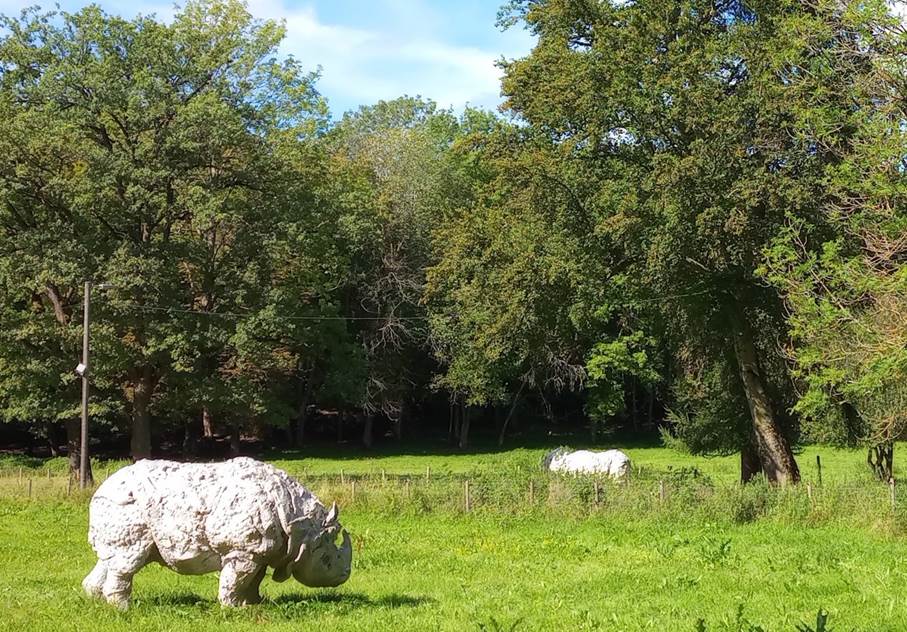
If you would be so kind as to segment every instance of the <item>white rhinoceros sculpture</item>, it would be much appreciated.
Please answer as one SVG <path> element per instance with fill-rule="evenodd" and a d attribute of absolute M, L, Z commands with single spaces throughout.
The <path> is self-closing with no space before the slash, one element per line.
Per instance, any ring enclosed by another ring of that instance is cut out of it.
<path fill-rule="evenodd" d="M 340 548 L 334 542 L 341 531 L 336 504 L 328 510 L 315 496 L 284 471 L 249 458 L 238 458 L 217 464 L 191 464 L 145 460 L 117 471 L 98 488 L 90 503 L 89 543 L 97 554 L 98 563 L 82 583 L 87 594 L 104 599 L 122 609 L 128 608 L 133 576 L 145 565 L 155 561 L 181 574 L 203 574 L 220 570 L 219 601 L 226 606 L 238 606 L 260 602 L 259 587 L 270 565 L 275 581 L 283 582 L 291 576 L 310 587 L 338 586 L 347 580 L 351 572 L 352 548 L 349 534 L 343 529 Z"/>
<path fill-rule="evenodd" d="M 615 479 L 623 479 L 630 475 L 631 464 L 629 457 L 619 450 L 609 450 L 602 452 L 595 452 L 586 450 L 572 451 L 565 448 L 558 448 L 548 453 L 544 459 L 543 464 L 546 469 L 555 472 L 581 474 L 603 474 Z"/>

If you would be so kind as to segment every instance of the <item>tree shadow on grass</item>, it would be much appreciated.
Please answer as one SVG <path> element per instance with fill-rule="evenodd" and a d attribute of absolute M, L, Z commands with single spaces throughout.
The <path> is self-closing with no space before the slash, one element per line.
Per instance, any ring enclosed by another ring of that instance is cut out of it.
<path fill-rule="evenodd" d="M 140 602 L 152 606 L 168 606 L 172 607 L 189 606 L 211 606 L 218 603 L 216 600 L 203 597 L 197 594 L 188 592 L 179 592 L 177 593 L 166 593 L 153 595 L 137 599 Z"/>
<path fill-rule="evenodd" d="M 266 598 L 257 608 L 274 609 L 291 618 L 308 610 L 329 609 L 347 611 L 376 608 L 410 608 L 433 603 L 433 599 L 423 596 L 414 596 L 396 593 L 391 593 L 375 598 L 356 592 L 336 592 L 311 594 L 304 593 L 279 595 L 273 598 Z M 140 600 L 146 605 L 158 607 L 217 607 L 217 600 L 203 597 L 197 594 L 188 592 L 177 592 L 152 595 Z"/>
<path fill-rule="evenodd" d="M 266 599 L 264 603 L 282 606 L 302 606 L 307 607 L 338 606 L 351 609 L 358 608 L 393 608 L 414 607 L 434 603 L 433 599 L 423 596 L 414 596 L 396 593 L 387 594 L 377 598 L 373 598 L 361 593 L 337 592 L 339 593 L 297 594 L 284 594 L 271 599 Z"/>
<path fill-rule="evenodd" d="M 566 445 L 576 449 L 603 449 L 615 447 L 625 449 L 656 448 L 664 447 L 659 435 L 613 431 L 600 432 L 597 441 L 592 441 L 590 434 L 582 430 L 570 430 L 559 434 L 548 432 L 531 432 L 509 437 L 503 447 L 497 444 L 496 435 L 477 435 L 471 438 L 469 450 L 460 450 L 442 438 L 429 439 L 423 438 L 400 443 L 389 441 L 376 444 L 373 448 L 367 449 L 353 442 L 339 444 L 329 441 L 316 441 L 303 448 L 266 447 L 256 452 L 258 458 L 266 460 L 304 460 L 310 458 L 328 459 L 335 461 L 358 461 L 364 459 L 376 459 L 392 457 L 439 457 L 486 456 L 507 453 L 516 449 L 547 450 Z"/>

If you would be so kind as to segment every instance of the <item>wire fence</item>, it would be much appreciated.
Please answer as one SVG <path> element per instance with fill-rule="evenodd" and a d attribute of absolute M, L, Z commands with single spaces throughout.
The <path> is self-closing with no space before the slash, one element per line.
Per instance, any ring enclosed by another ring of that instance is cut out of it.
<path fill-rule="evenodd" d="M 370 473 L 295 473 L 296 477 L 325 503 L 336 501 L 341 507 L 393 513 L 423 513 L 427 512 L 511 514 L 546 511 L 567 512 L 575 516 L 618 514 L 630 517 L 664 513 L 677 520 L 712 519 L 746 523 L 767 517 L 800 523 L 820 524 L 842 520 L 858 524 L 874 524 L 883 521 L 886 527 L 907 527 L 907 492 L 894 485 L 864 480 L 834 480 L 820 484 L 810 482 L 782 487 L 759 482 L 748 485 L 718 483 L 689 470 L 666 473 L 640 472 L 624 481 L 614 481 L 605 477 L 552 475 L 541 471 L 481 471 L 466 473 L 433 472 L 429 467 L 422 473 L 400 474 L 383 471 Z M 81 491 L 77 478 L 50 469 L 8 468 L 0 470 L 0 499 L 86 503 L 97 487 L 117 470 L 113 468 L 95 468 L 94 487 Z"/>

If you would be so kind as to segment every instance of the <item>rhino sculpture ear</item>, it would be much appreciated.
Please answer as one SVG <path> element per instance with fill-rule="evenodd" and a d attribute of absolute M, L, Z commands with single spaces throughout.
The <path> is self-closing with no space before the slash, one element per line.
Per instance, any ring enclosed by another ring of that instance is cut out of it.
<path fill-rule="evenodd" d="M 325 520 L 324 525 L 327 526 L 335 524 L 339 518 L 339 509 L 337 506 L 336 502 L 333 502 L 331 507 Z"/>
<path fill-rule="evenodd" d="M 284 556 L 274 567 L 273 577 L 274 581 L 281 582 L 286 581 L 292 573 L 294 565 L 300 561 L 305 553 L 306 549 L 305 537 L 310 530 L 311 525 L 311 521 L 306 519 L 301 519 L 291 523 L 286 552 Z"/>

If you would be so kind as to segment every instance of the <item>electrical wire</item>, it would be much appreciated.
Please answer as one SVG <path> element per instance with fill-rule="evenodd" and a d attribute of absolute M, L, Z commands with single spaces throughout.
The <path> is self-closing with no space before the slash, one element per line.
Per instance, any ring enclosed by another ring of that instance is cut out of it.
<path fill-rule="evenodd" d="M 133 303 L 126 303 L 125 307 L 139 311 L 175 314 L 204 316 L 231 319 L 238 319 L 247 318 L 256 314 L 252 313 L 212 312 L 208 311 L 141 305 Z M 384 317 L 352 316 L 348 317 L 340 316 L 275 316 L 276 320 L 293 321 L 382 321 L 392 319 L 407 321 L 427 321 L 430 317 Z"/>

